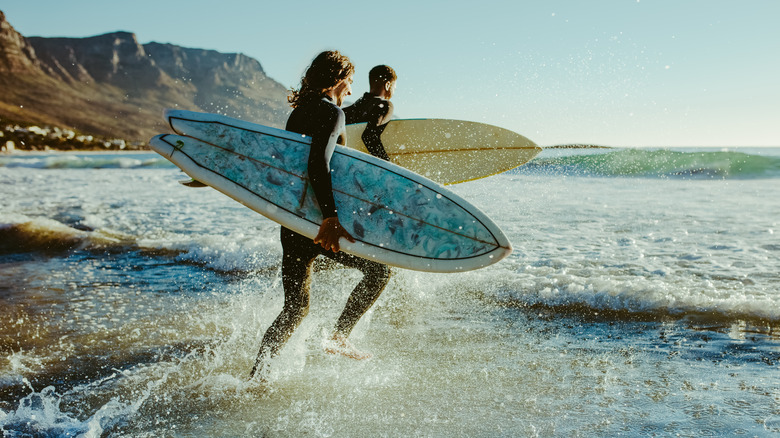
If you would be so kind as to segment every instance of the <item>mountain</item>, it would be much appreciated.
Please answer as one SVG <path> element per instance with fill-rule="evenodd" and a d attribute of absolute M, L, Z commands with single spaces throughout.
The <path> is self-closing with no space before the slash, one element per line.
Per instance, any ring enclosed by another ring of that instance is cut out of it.
<path fill-rule="evenodd" d="M 163 108 L 178 108 L 223 114 L 271 126 L 282 127 L 290 110 L 286 100 L 287 90 L 279 83 L 268 77 L 258 61 L 242 54 L 230 54 L 157 43 L 140 44 L 133 33 L 117 32 L 85 38 L 60 38 L 24 37 L 13 28 L 0 10 L 0 119 L 5 122 L 41 124 L 73 129 L 86 134 L 144 142 L 157 133 L 170 132 L 161 117 Z"/>

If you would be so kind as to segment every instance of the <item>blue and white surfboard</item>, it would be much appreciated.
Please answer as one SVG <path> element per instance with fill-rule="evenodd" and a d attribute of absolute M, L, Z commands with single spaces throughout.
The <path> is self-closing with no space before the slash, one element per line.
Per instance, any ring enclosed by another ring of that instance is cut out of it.
<path fill-rule="evenodd" d="M 330 162 L 334 195 L 340 222 L 357 240 L 354 244 L 341 239 L 341 249 L 351 254 L 401 268 L 433 272 L 456 272 L 477 269 L 497 262 L 511 253 L 511 244 L 499 227 L 479 209 L 449 190 L 420 175 L 364 153 L 338 145 Z M 306 174 L 311 138 L 302 135 L 218 115 L 169 109 L 164 116 L 179 135 L 165 134 L 154 137 L 150 142 L 152 149 L 167 158 L 194 179 L 212 187 L 265 216 L 312 239 L 317 233 L 323 218 Z"/>

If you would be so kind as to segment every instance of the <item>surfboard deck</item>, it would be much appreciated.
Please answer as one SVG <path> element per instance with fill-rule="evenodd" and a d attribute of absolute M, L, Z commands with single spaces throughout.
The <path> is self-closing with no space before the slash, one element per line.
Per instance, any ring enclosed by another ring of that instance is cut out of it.
<path fill-rule="evenodd" d="M 385 149 L 392 162 L 441 184 L 448 185 L 474 180 L 505 172 L 528 162 L 540 153 L 542 149 L 526 137 L 506 129 L 482 123 L 466 121 L 442 119 L 401 119 L 389 121 L 381 137 Z M 347 146 L 362 152 L 368 152 L 361 138 L 366 123 L 347 125 Z"/>
<path fill-rule="evenodd" d="M 511 244 L 499 227 L 481 211 L 456 194 L 421 176 L 388 162 L 338 145 L 331 160 L 332 180 L 340 222 L 358 240 L 354 243 L 341 240 L 342 250 L 358 256 L 401 268 L 433 272 L 458 272 L 481 268 L 497 262 L 511 253 Z M 311 139 L 298 134 L 217 115 L 169 109 L 164 115 L 174 129 L 188 137 L 168 134 L 155 137 L 149 142 L 152 149 L 169 159 L 191 177 L 216 189 L 280 224 L 311 238 L 317 234 L 322 217 L 306 172 Z"/>

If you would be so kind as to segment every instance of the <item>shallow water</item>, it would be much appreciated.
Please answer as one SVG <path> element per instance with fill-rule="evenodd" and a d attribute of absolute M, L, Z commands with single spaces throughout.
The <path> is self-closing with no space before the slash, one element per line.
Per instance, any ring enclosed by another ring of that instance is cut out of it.
<path fill-rule="evenodd" d="M 597 150 L 593 151 L 549 151 L 519 171 L 451 187 L 485 211 L 505 230 L 517 250 L 510 258 L 486 269 L 458 274 L 430 274 L 397 269 L 380 300 L 352 333 L 355 344 L 374 353 L 373 360 L 357 362 L 323 353 L 322 345 L 358 277 L 354 271 L 323 265 L 315 275 L 310 315 L 274 362 L 267 383 L 246 380 L 263 333 L 281 308 L 278 226 L 212 190 L 185 188 L 175 182 L 185 176 L 152 154 L 21 154 L 0 157 L 0 425 L 6 435 L 91 436 L 648 436 L 760 436 L 780 432 L 780 242 L 777 237 L 780 192 L 778 150 L 686 151 Z M 634 161 L 657 163 L 626 174 Z"/>

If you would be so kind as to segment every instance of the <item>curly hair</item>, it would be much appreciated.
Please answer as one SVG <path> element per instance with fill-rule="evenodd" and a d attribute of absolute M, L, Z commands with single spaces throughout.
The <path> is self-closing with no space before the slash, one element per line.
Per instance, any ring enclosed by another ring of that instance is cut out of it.
<path fill-rule="evenodd" d="M 324 51 L 315 57 L 301 80 L 301 84 L 299 89 L 290 89 L 291 94 L 288 97 L 288 101 L 294 109 L 305 102 L 322 98 L 327 91 L 354 73 L 355 67 L 347 56 L 343 55 L 338 51 Z"/>

